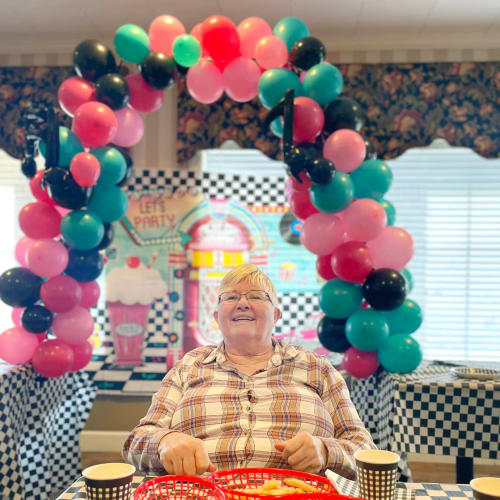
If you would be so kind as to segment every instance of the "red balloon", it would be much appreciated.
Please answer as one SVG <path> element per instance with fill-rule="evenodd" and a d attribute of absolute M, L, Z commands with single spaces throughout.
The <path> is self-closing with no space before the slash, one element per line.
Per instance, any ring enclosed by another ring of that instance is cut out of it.
<path fill-rule="evenodd" d="M 352 346 L 344 354 L 342 366 L 351 376 L 358 378 L 365 378 L 374 374 L 379 366 L 377 351 L 362 351 Z"/>
<path fill-rule="evenodd" d="M 70 371 L 77 371 L 83 368 L 89 363 L 92 358 L 93 344 L 90 340 L 78 345 L 70 345 L 71 349 L 73 350 L 74 358 Z"/>
<path fill-rule="evenodd" d="M 215 15 L 206 19 L 201 26 L 201 45 L 208 53 L 216 65 L 221 69 L 227 65 L 231 61 L 240 55 L 240 42 L 238 32 L 236 26 L 229 18 L 219 15 Z"/>
<path fill-rule="evenodd" d="M 118 122 L 114 112 L 106 105 L 100 102 L 94 101 L 81 105 L 76 111 L 72 125 L 72 130 L 78 137 L 86 147 L 99 147 L 104 146 L 113 140 L 118 128 Z"/>
<path fill-rule="evenodd" d="M 149 113 L 156 111 L 161 108 L 164 100 L 164 92 L 153 88 L 146 83 L 140 73 L 136 73 L 127 76 L 125 79 L 129 87 L 130 95 L 129 105 L 138 112 Z"/>
<path fill-rule="evenodd" d="M 42 285 L 40 291 L 40 296 L 45 306 L 48 309 L 54 312 L 61 313 L 67 312 L 71 310 L 81 302 L 82 296 L 82 291 L 77 281 L 66 275 L 59 275 L 48 279 Z"/>
<path fill-rule="evenodd" d="M 55 207 L 43 202 L 33 202 L 24 206 L 19 213 L 19 224 L 23 232 L 30 238 L 35 239 L 52 238 L 58 236 L 60 232 L 60 226 L 62 217 Z"/>
<path fill-rule="evenodd" d="M 35 198 L 39 201 L 47 203 L 53 206 L 55 205 L 55 203 L 50 196 L 45 185 L 44 189 L 41 185 L 45 171 L 43 170 L 38 170 L 35 175 L 35 176 L 30 179 L 29 183 L 31 192 Z"/>
<path fill-rule="evenodd" d="M 63 82 L 58 89 L 58 100 L 61 107 L 69 116 L 73 116 L 78 108 L 83 104 L 90 101 L 95 100 L 96 91 L 91 82 L 79 77 L 71 77 Z"/>
<path fill-rule="evenodd" d="M 298 97 L 294 99 L 294 103 L 293 138 L 294 143 L 308 142 L 314 142 L 316 138 L 322 131 L 324 124 L 324 114 L 320 105 L 315 101 L 308 97 Z"/>
<path fill-rule="evenodd" d="M 32 359 L 33 368 L 40 374 L 45 377 L 52 378 L 62 376 L 72 368 L 74 360 L 74 356 L 72 348 L 67 344 L 58 339 L 54 339 L 41 342 L 34 351 Z"/>
<path fill-rule="evenodd" d="M 324 279 L 328 281 L 337 277 L 335 273 L 332 268 L 331 262 L 332 256 L 331 254 L 327 255 L 318 256 L 316 262 L 316 268 L 319 275 Z"/>
<path fill-rule="evenodd" d="M 83 152 L 76 154 L 72 159 L 70 165 L 70 171 L 75 182 L 82 187 L 90 187 L 96 185 L 99 178 L 101 169 L 99 160 L 91 153 Z"/>
<path fill-rule="evenodd" d="M 309 195 L 309 191 L 293 191 L 290 196 L 289 205 L 290 203 L 290 209 L 292 212 L 298 219 L 303 220 L 307 219 L 309 216 L 319 212 L 319 211 L 312 203 Z"/>
<path fill-rule="evenodd" d="M 82 292 L 82 296 L 80 304 L 81 307 L 85 308 L 96 307 L 100 294 L 100 289 L 99 285 L 96 280 L 89 282 L 80 282 L 79 285 Z"/>
<path fill-rule="evenodd" d="M 349 241 L 338 246 L 332 253 L 332 268 L 339 278 L 345 281 L 352 282 L 363 282 L 373 268 L 370 252 L 367 247 L 363 242 L 355 241 Z"/>
<path fill-rule="evenodd" d="M 296 191 L 308 191 L 312 184 L 305 171 L 303 171 L 299 173 L 299 177 L 302 181 L 302 183 L 298 182 L 298 181 L 294 176 L 290 176 L 291 182 L 291 188 Z"/>

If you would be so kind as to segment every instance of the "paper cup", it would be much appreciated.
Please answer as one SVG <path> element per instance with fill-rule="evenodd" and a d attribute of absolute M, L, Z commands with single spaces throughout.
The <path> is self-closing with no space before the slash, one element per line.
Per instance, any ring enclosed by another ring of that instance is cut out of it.
<path fill-rule="evenodd" d="M 383 450 L 358 450 L 354 456 L 356 461 L 357 475 L 357 480 L 361 497 L 368 500 L 394 500 L 395 492 L 398 464 L 400 458 L 398 454 Z"/>
<path fill-rule="evenodd" d="M 134 466 L 126 463 L 107 463 L 91 466 L 85 469 L 82 474 L 85 481 L 87 500 L 129 500 L 131 495 L 131 485 L 134 474 L 136 470 Z"/>
<path fill-rule="evenodd" d="M 470 481 L 470 485 L 473 491 L 473 495 L 476 500 L 500 500 L 500 477 L 480 477 L 482 478 L 477 478 Z"/>

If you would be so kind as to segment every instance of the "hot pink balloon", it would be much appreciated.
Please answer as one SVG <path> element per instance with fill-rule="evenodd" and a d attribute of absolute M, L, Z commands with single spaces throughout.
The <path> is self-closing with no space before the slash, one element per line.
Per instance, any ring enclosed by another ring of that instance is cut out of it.
<path fill-rule="evenodd" d="M 126 76 L 125 78 L 129 87 L 130 96 L 129 105 L 138 112 L 149 113 L 156 111 L 161 108 L 164 100 L 164 92 L 153 88 L 146 83 L 140 73 L 136 73 Z"/>
<path fill-rule="evenodd" d="M 19 224 L 22 230 L 28 237 L 33 239 L 52 238 L 59 235 L 60 231 L 61 217 L 60 213 L 52 206 L 46 203 L 40 202 L 34 202 L 26 205 L 19 211 Z"/>
<path fill-rule="evenodd" d="M 82 292 L 82 296 L 81 301 L 79 305 L 85 308 L 96 307 L 100 294 L 100 289 L 99 284 L 95 281 L 91 281 L 89 282 L 83 282 L 79 283 Z"/>
<path fill-rule="evenodd" d="M 366 242 L 372 256 L 373 266 L 375 269 L 384 268 L 391 268 L 397 270 L 403 269 L 413 256 L 414 250 L 414 244 L 411 235 L 402 228 L 393 226 L 388 226 L 376 238 Z"/>
<path fill-rule="evenodd" d="M 175 39 L 179 36 L 186 33 L 185 27 L 178 19 L 173 16 L 167 15 L 163 15 L 154 19 L 149 28 L 148 33 L 151 51 L 164 53 L 171 56 L 173 55 L 173 44 Z"/>
<path fill-rule="evenodd" d="M 21 364 L 25 363 L 31 359 L 35 350 L 38 345 L 38 341 L 35 335 L 31 334 L 21 327 L 13 327 L 0 334 L 0 358 L 11 364 Z"/>
<path fill-rule="evenodd" d="M 11 318 L 15 326 L 20 327 L 22 327 L 21 318 L 23 311 L 24 313 L 25 308 L 13 308 L 11 314 Z"/>
<path fill-rule="evenodd" d="M 322 131 L 324 124 L 324 114 L 320 105 L 315 101 L 308 97 L 298 97 L 294 99 L 294 108 L 293 139 L 295 143 L 306 142 L 314 142 L 316 138 Z"/>
<path fill-rule="evenodd" d="M 304 222 L 300 234 L 300 239 L 304 246 L 311 252 L 317 255 L 322 255 L 331 254 L 336 247 L 342 243 L 345 230 L 343 222 L 339 218 L 334 215 L 329 213 L 320 212 L 310 216 Z"/>
<path fill-rule="evenodd" d="M 116 118 L 118 123 L 118 127 L 112 142 L 118 146 L 129 147 L 136 145 L 142 138 L 144 134 L 144 123 L 140 114 L 134 109 L 127 107 L 115 111 Z"/>
<path fill-rule="evenodd" d="M 357 169 L 365 159 L 366 153 L 366 146 L 363 138 L 356 131 L 349 129 L 340 129 L 331 134 L 326 140 L 323 147 L 323 156 L 333 162 L 335 169 L 348 173 Z"/>
<path fill-rule="evenodd" d="M 70 165 L 70 171 L 75 182 L 82 187 L 90 187 L 96 185 L 100 174 L 100 164 L 98 159 L 93 154 L 85 152 L 75 154 L 72 159 Z"/>
<path fill-rule="evenodd" d="M 39 201 L 47 203 L 51 205 L 55 205 L 55 203 L 50 196 L 47 190 L 47 186 L 42 187 L 42 181 L 44 176 L 45 170 L 40 170 L 29 180 L 30 189 L 34 197 Z"/>
<path fill-rule="evenodd" d="M 356 378 L 366 378 L 374 374 L 379 366 L 377 351 L 362 351 L 352 346 L 344 353 L 342 366 L 349 374 Z"/>
<path fill-rule="evenodd" d="M 341 279 L 348 282 L 363 282 L 373 269 L 373 266 L 370 253 L 365 243 L 358 241 L 350 241 L 342 243 L 335 248 L 332 254 L 331 263 L 333 272 Z"/>
<path fill-rule="evenodd" d="M 79 304 L 80 304 L 82 296 L 82 291 L 77 281 L 66 275 L 60 275 L 51 278 L 44 282 L 41 287 L 40 292 L 41 299 L 46 307 L 53 312 L 62 313 L 69 311 Z"/>
<path fill-rule="evenodd" d="M 94 319 L 88 310 L 82 307 L 78 306 L 67 312 L 56 314 L 52 324 L 52 330 L 57 338 L 69 344 L 76 345 L 83 343 L 92 335 L 94 328 Z"/>
<path fill-rule="evenodd" d="M 27 253 L 27 264 L 29 269 L 35 274 L 39 276 L 48 278 L 56 276 L 60 274 L 66 269 L 68 262 L 68 251 L 62 243 L 52 239 L 42 239 L 34 242 L 29 249 Z"/>
<path fill-rule="evenodd" d="M 100 102 L 92 101 L 83 104 L 76 110 L 72 124 L 72 130 L 82 142 L 85 147 L 99 147 L 104 146 L 113 140 L 118 128 L 118 122 L 114 112 L 106 105 Z"/>
<path fill-rule="evenodd" d="M 25 267 L 27 266 L 26 259 L 26 255 L 28 250 L 35 240 L 32 239 L 26 236 L 22 236 L 16 244 L 15 249 L 15 257 L 18 262 L 21 266 Z"/>
<path fill-rule="evenodd" d="M 251 17 L 244 20 L 238 25 L 237 30 L 240 40 L 240 48 L 242 56 L 251 58 L 255 58 L 255 50 L 258 42 L 263 38 L 272 35 L 272 30 L 268 23 L 263 19 L 259 17 Z"/>
<path fill-rule="evenodd" d="M 208 57 L 208 51 L 202 45 L 201 23 L 197 23 L 192 29 L 190 33 L 190 35 L 194 37 L 200 44 L 202 50 L 201 57 Z"/>
<path fill-rule="evenodd" d="M 83 368 L 89 363 L 92 358 L 93 348 L 93 343 L 90 341 L 86 341 L 81 344 L 75 345 L 69 345 L 73 351 L 74 357 L 73 363 L 69 371 L 77 371 Z"/>
<path fill-rule="evenodd" d="M 353 201 L 345 210 L 343 217 L 347 233 L 353 240 L 366 241 L 373 239 L 379 235 L 387 225 L 387 215 L 383 206 L 378 202 L 372 199 L 364 198 Z"/>
<path fill-rule="evenodd" d="M 261 39 L 257 44 L 255 50 L 255 58 L 259 66 L 265 69 L 277 68 L 282 67 L 288 62 L 288 50 L 286 44 L 279 38 L 273 35 L 269 35 Z"/>
<path fill-rule="evenodd" d="M 79 77 L 71 77 L 66 80 L 59 86 L 58 93 L 58 102 L 65 113 L 72 117 L 75 113 L 79 106 L 87 102 L 94 100 L 96 94 L 95 89 L 91 82 Z"/>
<path fill-rule="evenodd" d="M 189 68 L 186 78 L 186 85 L 190 94 L 196 101 L 207 104 L 213 103 L 223 95 L 224 84 L 222 74 L 218 68 L 211 62 L 207 60 L 201 60 L 199 63 Z"/>
<path fill-rule="evenodd" d="M 309 191 L 293 191 L 290 196 L 289 203 L 291 212 L 300 220 L 304 220 L 316 213 L 319 213 L 319 211 L 312 203 L 310 198 Z"/>
<path fill-rule="evenodd" d="M 62 376 L 72 368 L 74 360 L 74 356 L 72 348 L 66 343 L 58 339 L 44 340 L 38 345 L 33 354 L 32 363 L 36 372 L 45 377 L 50 378 L 54 378 Z"/>
<path fill-rule="evenodd" d="M 235 101 L 240 102 L 246 102 L 256 97 L 258 90 L 258 83 L 261 75 L 261 71 L 255 62 L 251 58 L 238 57 L 229 63 L 225 68 L 223 74 L 223 82 L 224 88 L 228 96 Z"/>

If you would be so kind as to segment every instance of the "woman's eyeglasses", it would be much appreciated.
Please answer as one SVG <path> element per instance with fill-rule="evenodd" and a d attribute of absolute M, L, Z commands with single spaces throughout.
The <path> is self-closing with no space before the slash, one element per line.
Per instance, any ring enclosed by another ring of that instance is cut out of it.
<path fill-rule="evenodd" d="M 268 293 L 262 290 L 252 290 L 245 293 L 241 293 L 236 291 L 226 292 L 221 293 L 218 298 L 219 299 L 219 303 L 223 302 L 230 303 L 238 303 L 242 296 L 245 296 L 249 302 L 257 303 L 262 302 L 268 301 L 272 303 L 272 301 Z"/>

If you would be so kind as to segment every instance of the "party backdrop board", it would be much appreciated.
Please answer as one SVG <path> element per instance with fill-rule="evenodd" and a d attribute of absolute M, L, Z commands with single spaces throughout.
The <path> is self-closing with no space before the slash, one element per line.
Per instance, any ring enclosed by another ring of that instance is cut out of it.
<path fill-rule="evenodd" d="M 168 177 L 164 171 L 138 170 L 128 187 L 130 206 L 125 218 L 114 224 L 115 238 L 105 252 L 106 267 L 100 278 L 101 296 L 98 306 L 93 309 L 96 320 L 94 357 L 86 369 L 93 377 L 101 393 L 151 394 L 157 390 L 166 371 L 187 351 L 201 344 L 212 344 L 220 341 L 220 333 L 212 315 L 217 299 L 217 285 L 224 274 L 239 263 L 252 262 L 264 268 L 277 288 L 283 315 L 276 328 L 276 335 L 284 335 L 302 329 L 310 316 L 318 314 L 317 295 L 320 285 L 315 268 L 315 258 L 299 242 L 300 223 L 288 212 L 284 191 L 285 178 L 260 178 L 206 174 L 201 179 L 194 171 L 184 170 Z"/>

